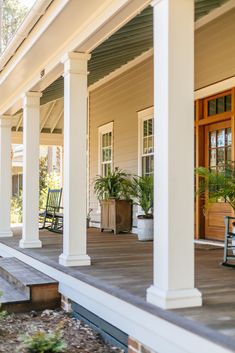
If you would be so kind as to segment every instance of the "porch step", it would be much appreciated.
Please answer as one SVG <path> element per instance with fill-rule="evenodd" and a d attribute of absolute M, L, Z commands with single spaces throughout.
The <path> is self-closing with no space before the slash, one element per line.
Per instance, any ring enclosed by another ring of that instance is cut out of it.
<path fill-rule="evenodd" d="M 60 306 L 60 295 L 58 291 L 58 282 L 37 270 L 22 262 L 15 258 L 0 258 L 0 290 L 4 293 L 0 300 L 4 309 L 10 312 L 19 312 L 33 310 L 53 309 Z"/>

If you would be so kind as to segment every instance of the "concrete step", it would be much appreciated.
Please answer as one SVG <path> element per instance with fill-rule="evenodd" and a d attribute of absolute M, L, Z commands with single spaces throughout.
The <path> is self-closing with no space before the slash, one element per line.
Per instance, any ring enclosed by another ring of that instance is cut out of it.
<path fill-rule="evenodd" d="M 24 263 L 15 258 L 0 258 L 0 290 L 4 293 L 0 300 L 3 304 L 3 308 L 9 311 L 19 312 L 21 311 L 51 309 L 56 308 L 60 306 L 60 295 L 58 291 L 58 282 L 39 271 Z M 15 300 L 15 298 L 20 298 L 23 300 Z M 10 300 L 11 296 L 13 300 Z"/>

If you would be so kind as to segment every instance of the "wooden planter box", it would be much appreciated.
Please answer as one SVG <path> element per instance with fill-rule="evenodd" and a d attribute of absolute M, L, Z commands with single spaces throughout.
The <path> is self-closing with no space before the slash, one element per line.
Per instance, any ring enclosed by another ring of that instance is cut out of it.
<path fill-rule="evenodd" d="M 101 201 L 101 232 L 104 230 L 112 230 L 116 234 L 123 232 L 130 232 L 132 228 L 132 201 L 126 200 L 119 200 L 111 199 L 109 200 L 105 200 Z"/>

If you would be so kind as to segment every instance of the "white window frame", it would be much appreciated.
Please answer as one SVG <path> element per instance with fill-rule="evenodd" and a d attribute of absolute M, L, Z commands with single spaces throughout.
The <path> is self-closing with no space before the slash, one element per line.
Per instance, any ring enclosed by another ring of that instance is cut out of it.
<path fill-rule="evenodd" d="M 111 131 L 112 137 L 111 142 L 112 150 L 111 169 L 112 172 L 113 168 L 114 151 L 113 144 L 113 122 L 110 122 L 106 124 L 99 127 L 98 130 L 98 175 L 101 175 L 102 171 L 101 161 L 102 143 L 102 136 L 107 133 L 110 133 Z"/>
<path fill-rule="evenodd" d="M 138 175 L 141 176 L 142 176 L 142 169 L 143 143 L 143 123 L 145 120 L 154 119 L 154 109 L 153 107 L 149 107 L 149 108 L 142 110 L 138 112 Z M 154 155 L 154 154 L 155 150 L 153 153 L 153 157 Z"/>

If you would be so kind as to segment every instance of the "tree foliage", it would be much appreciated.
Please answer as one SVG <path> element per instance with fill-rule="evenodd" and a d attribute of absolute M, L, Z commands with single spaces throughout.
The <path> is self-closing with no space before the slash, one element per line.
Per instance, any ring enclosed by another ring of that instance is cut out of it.
<path fill-rule="evenodd" d="M 1 27 L 1 51 L 3 51 L 19 27 L 26 15 L 28 11 L 28 8 L 21 3 L 20 0 L 0 0 L 0 5 Z"/>
<path fill-rule="evenodd" d="M 55 189 L 61 188 L 60 187 L 60 174 L 56 172 L 48 173 L 47 158 L 48 157 L 42 157 L 40 158 L 39 167 L 39 208 L 41 209 L 45 208 L 47 198 L 48 188 Z M 12 197 L 11 204 L 11 222 L 14 223 L 21 223 L 22 221 L 22 217 L 23 209 L 22 205 L 23 199 L 22 190 L 20 190 L 18 195 Z"/>

